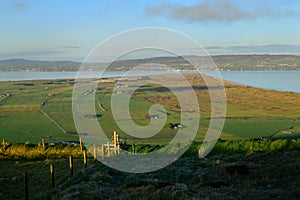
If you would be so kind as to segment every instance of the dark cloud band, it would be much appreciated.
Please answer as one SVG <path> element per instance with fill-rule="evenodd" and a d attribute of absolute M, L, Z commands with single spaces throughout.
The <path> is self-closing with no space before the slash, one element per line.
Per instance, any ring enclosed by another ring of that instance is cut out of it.
<path fill-rule="evenodd" d="M 261 6 L 257 8 L 245 8 L 240 4 L 234 1 L 230 0 L 205 0 L 193 5 L 172 4 L 168 3 L 162 3 L 158 5 L 146 8 L 145 12 L 151 15 L 165 15 L 171 18 L 181 20 L 192 22 L 210 21 L 227 22 L 232 22 L 244 20 L 253 20 L 266 17 L 284 17 L 291 16 L 297 14 L 291 10 L 280 10 L 276 9 L 271 6 Z"/>

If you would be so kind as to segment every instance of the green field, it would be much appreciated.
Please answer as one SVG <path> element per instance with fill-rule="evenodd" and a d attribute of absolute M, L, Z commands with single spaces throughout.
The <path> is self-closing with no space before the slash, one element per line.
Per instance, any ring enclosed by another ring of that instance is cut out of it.
<path fill-rule="evenodd" d="M 72 112 L 72 98 L 73 80 L 55 80 L 51 81 L 36 81 L 0 82 L 0 92 L 2 95 L 0 101 L 0 138 L 4 138 L 11 143 L 24 142 L 39 143 L 43 137 L 49 142 L 71 140 L 78 140 L 77 132 L 74 124 Z M 285 136 L 295 138 L 300 136 L 300 121 L 298 120 L 300 107 L 300 95 L 295 93 L 285 92 L 271 91 L 238 85 L 231 83 L 226 83 L 227 109 L 227 115 L 221 139 L 232 140 L 266 137 L 270 136 L 284 138 Z M 177 100 L 173 93 L 156 85 L 150 85 L 140 88 L 131 99 L 130 104 L 130 112 L 131 116 L 136 123 L 140 125 L 146 125 L 151 121 L 144 116 L 148 113 L 149 107 L 155 103 L 163 105 L 169 114 L 164 128 L 156 135 L 150 138 L 144 139 L 134 138 L 120 130 L 114 121 L 110 106 L 111 94 L 115 83 L 113 82 L 100 82 L 97 89 L 95 103 L 99 123 L 109 138 L 115 129 L 121 137 L 127 137 L 130 142 L 156 144 L 164 144 L 171 140 L 177 131 L 169 127 L 169 123 L 178 123 L 180 120 L 180 115 L 177 104 Z M 199 130 L 195 140 L 200 141 L 203 139 L 210 121 L 210 99 L 204 83 L 200 76 L 192 75 L 187 75 L 188 79 L 195 88 L 203 88 L 194 90 L 199 100 L 201 114 Z M 285 131 L 292 127 L 293 131 Z M 276 132 L 279 134 L 271 135 Z M 6 97 L 4 94 L 10 94 Z"/>
<path fill-rule="evenodd" d="M 71 90 L 73 87 L 66 82 L 32 81 L 27 82 L 4 82 L 0 83 L 1 87 L 1 93 L 6 94 L 10 94 L 0 105 L 0 136 L 11 142 L 28 142 L 37 143 L 41 141 L 41 138 L 45 138 L 49 141 L 77 140 L 78 137 L 73 135 L 63 133 L 47 116 L 43 114 L 43 104 L 46 105 L 46 102 L 51 100 L 55 96 Z M 59 111 L 56 107 L 52 110 L 60 116 L 70 117 L 65 115 L 59 115 Z M 64 103 L 59 103 L 55 105 L 59 105 L 63 107 L 69 105 Z M 66 121 L 67 119 L 60 121 L 62 122 L 68 122 L 73 120 Z M 58 117 L 54 120 L 60 120 Z M 62 98 L 54 98 L 58 100 Z"/>

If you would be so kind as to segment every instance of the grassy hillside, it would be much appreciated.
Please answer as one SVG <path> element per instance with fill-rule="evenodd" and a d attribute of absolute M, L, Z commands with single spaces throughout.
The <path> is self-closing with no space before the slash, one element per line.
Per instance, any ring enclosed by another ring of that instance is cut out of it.
<path fill-rule="evenodd" d="M 80 65 L 80 63 L 79 62 L 65 61 L 38 61 L 34 60 L 18 59 L 10 59 L 8 60 L 1 60 L 0 63 L 0 71 L 66 71 L 77 71 Z"/>
<path fill-rule="evenodd" d="M 72 96 L 73 80 L 57 80 L 55 81 L 32 81 L 10 82 L 0 82 L 0 89 L 1 98 L 0 107 L 0 138 L 4 138 L 11 142 L 24 142 L 39 143 L 44 136 L 49 142 L 68 140 L 78 140 L 72 114 Z M 282 137 L 285 135 L 289 137 L 298 137 L 300 133 L 300 122 L 298 119 L 300 116 L 300 94 L 289 92 L 283 92 L 266 90 L 244 86 L 226 82 L 227 110 L 227 114 L 225 124 L 221 138 L 230 140 L 273 136 Z M 144 117 L 153 103 L 158 103 L 164 106 L 169 114 L 167 122 L 160 134 L 148 139 L 137 141 L 143 143 L 161 144 L 168 142 L 177 131 L 170 129 L 168 124 L 178 122 L 180 118 L 179 111 L 179 106 L 176 97 L 168 90 L 161 90 L 159 86 L 150 85 L 137 90 L 130 103 L 132 105 L 131 114 L 136 123 L 141 124 L 146 124 L 150 121 Z M 127 136 L 129 140 L 134 138 L 130 137 L 117 127 L 113 119 L 110 107 L 110 99 L 114 83 L 101 82 L 98 86 L 95 102 L 99 123 L 110 138 L 114 130 L 117 130 L 121 137 Z M 201 114 L 199 131 L 195 141 L 200 141 L 206 132 L 210 119 L 210 97 L 206 86 L 200 75 L 185 75 L 193 86 L 196 94 L 199 100 Z M 166 78 L 172 77 L 166 74 Z M 102 104 L 102 109 L 98 103 Z"/>
<path fill-rule="evenodd" d="M 300 70 L 300 56 L 290 55 L 269 55 L 225 55 L 211 56 L 214 61 L 220 70 Z M 80 62 L 66 61 L 40 61 L 20 59 L 11 59 L 9 60 L 0 60 L 0 71 L 77 71 L 81 64 Z M 194 68 L 188 63 L 180 57 L 158 57 L 154 58 L 137 59 L 127 60 L 122 60 L 114 62 L 109 68 L 111 71 L 128 70 L 135 66 L 147 63 L 158 63 L 167 65 L 175 69 L 188 70 L 193 70 Z M 96 69 L 104 63 L 89 63 L 89 69 L 91 70 Z"/>

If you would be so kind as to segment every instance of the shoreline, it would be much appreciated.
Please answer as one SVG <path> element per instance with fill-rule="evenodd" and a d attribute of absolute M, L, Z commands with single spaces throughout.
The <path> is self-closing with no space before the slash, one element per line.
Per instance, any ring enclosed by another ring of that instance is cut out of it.
<path fill-rule="evenodd" d="M 293 80 L 292 84 L 287 83 L 290 81 L 288 74 L 300 73 L 300 71 L 292 71 L 288 70 L 284 71 L 273 71 L 219 71 L 223 80 L 224 81 L 245 86 L 254 87 L 269 90 L 274 90 L 282 92 L 287 92 L 300 93 L 300 82 L 297 84 L 297 80 Z M 0 73 L 0 82 L 9 82 L 32 81 L 38 81 L 61 80 L 76 79 L 77 71 L 63 72 L 32 72 L 10 71 L 7 71 Z M 101 78 L 107 79 L 111 78 L 115 78 L 123 76 L 126 71 L 107 71 Z M 155 69 L 155 71 L 138 71 L 137 74 L 133 74 L 133 76 L 138 76 L 159 75 L 163 72 Z M 163 71 L 165 75 L 166 74 L 180 73 L 185 74 L 195 74 L 199 73 L 195 70 L 177 70 L 175 71 Z M 95 76 L 98 75 L 93 71 L 85 71 L 83 77 L 89 79 L 99 79 Z M 270 76 L 268 75 L 278 76 L 280 81 L 274 80 L 274 79 L 270 81 L 266 80 L 261 76 Z M 218 72 L 209 72 L 203 72 L 203 74 L 211 76 Z M 259 80 L 257 81 L 248 78 L 249 73 L 252 78 Z M 287 80 L 281 80 L 281 75 Z M 244 77 L 238 77 L 242 75 Z M 292 85 L 295 83 L 297 85 Z"/>

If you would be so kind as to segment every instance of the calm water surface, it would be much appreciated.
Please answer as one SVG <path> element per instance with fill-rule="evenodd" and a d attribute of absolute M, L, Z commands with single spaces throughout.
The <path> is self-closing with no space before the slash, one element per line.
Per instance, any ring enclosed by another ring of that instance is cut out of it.
<path fill-rule="evenodd" d="M 300 71 L 232 71 L 228 72 L 221 72 L 221 74 L 224 80 L 227 80 L 233 82 L 251 86 L 268 89 L 283 91 L 290 91 L 300 93 Z"/>

